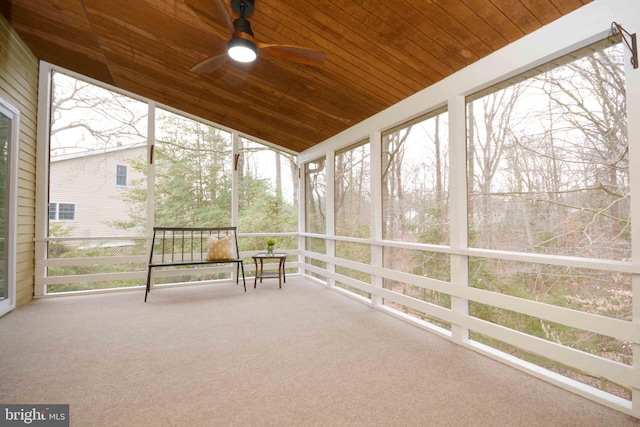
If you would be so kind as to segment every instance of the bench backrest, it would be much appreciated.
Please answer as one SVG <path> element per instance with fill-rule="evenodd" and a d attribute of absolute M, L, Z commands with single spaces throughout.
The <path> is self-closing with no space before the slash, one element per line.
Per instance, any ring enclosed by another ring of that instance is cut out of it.
<path fill-rule="evenodd" d="M 236 227 L 200 227 L 196 228 L 180 227 L 154 227 L 153 232 L 153 242 L 149 260 L 149 263 L 156 262 L 164 263 L 168 264 L 172 263 L 197 262 L 206 261 L 208 240 L 212 236 L 216 239 L 222 239 L 232 235 L 232 246 L 235 251 L 235 258 L 239 259 L 239 250 L 237 238 L 237 231 Z"/>

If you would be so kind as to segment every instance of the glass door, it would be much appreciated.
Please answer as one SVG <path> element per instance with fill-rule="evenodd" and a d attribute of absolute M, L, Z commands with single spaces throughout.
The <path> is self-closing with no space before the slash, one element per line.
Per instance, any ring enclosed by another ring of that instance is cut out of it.
<path fill-rule="evenodd" d="M 15 248 L 16 224 L 15 220 L 16 212 L 16 191 L 17 187 L 16 172 L 16 162 L 14 158 L 17 153 L 18 127 L 19 112 L 0 98 L 0 316 L 15 307 Z"/>

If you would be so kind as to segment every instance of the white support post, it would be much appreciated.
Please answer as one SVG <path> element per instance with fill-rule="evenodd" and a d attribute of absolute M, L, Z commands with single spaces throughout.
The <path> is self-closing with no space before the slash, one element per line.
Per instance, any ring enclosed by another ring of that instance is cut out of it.
<path fill-rule="evenodd" d="M 299 271 L 301 275 L 307 274 L 305 267 L 305 259 L 302 253 L 308 249 L 306 245 L 307 238 L 301 234 L 306 232 L 306 213 L 307 207 L 306 196 L 307 198 L 306 189 L 306 163 L 300 164 L 300 157 L 297 158 L 298 166 L 298 207 L 299 205 L 298 214 L 298 230 L 299 234 L 298 241 L 298 249 L 302 248 L 302 251 L 299 250 L 298 255 L 298 259 Z"/>
<path fill-rule="evenodd" d="M 335 257 L 335 240 L 331 237 L 335 237 L 335 151 L 329 151 L 326 155 L 326 189 L 325 194 L 326 216 L 325 233 L 328 238 L 325 242 L 326 251 L 326 255 L 330 257 Z M 329 273 L 335 273 L 335 263 L 330 263 L 326 266 Z M 335 280 L 331 276 L 328 280 L 328 286 L 335 286 Z"/>
<path fill-rule="evenodd" d="M 153 228 L 155 224 L 155 163 L 157 156 L 155 143 L 156 141 L 155 129 L 156 121 L 156 103 L 152 101 L 148 101 L 148 108 L 147 135 L 147 183 L 146 226 L 146 235 L 147 239 L 146 248 L 147 259 L 149 259 L 151 253 L 153 242 Z M 151 286 L 153 289 L 153 278 L 151 278 Z"/>
<path fill-rule="evenodd" d="M 241 154 L 242 147 L 241 142 L 241 138 L 238 132 L 234 131 L 232 134 L 232 189 L 231 212 L 231 222 L 232 226 L 237 226 L 239 217 L 239 179 L 242 171 L 237 170 L 238 162 L 238 158 Z"/>
<path fill-rule="evenodd" d="M 38 264 L 48 258 L 48 216 L 48 187 L 49 165 L 50 110 L 51 104 L 51 82 L 52 70 L 49 64 L 41 62 L 39 75 L 38 102 L 37 146 L 36 171 L 36 196 L 35 219 L 35 255 L 36 265 L 34 275 L 35 284 L 34 289 L 34 297 L 38 298 L 46 294 L 46 285 L 42 284 L 47 274 L 47 268 Z"/>
<path fill-rule="evenodd" d="M 640 115 L 640 69 L 634 69 L 630 62 L 632 53 L 625 47 L 625 75 L 628 125 L 627 123 L 629 159 L 629 165 L 635 165 L 640 164 L 640 123 L 637 119 Z M 640 264 L 640 175 L 634 167 L 629 167 L 630 192 L 630 217 L 634 222 L 631 227 L 632 259 L 635 264 Z M 633 274 L 632 279 L 632 322 L 640 325 L 640 274 Z M 640 377 L 640 341 L 633 342 L 633 357 L 632 364 L 636 377 Z M 640 389 L 634 388 L 632 392 L 632 414 L 640 419 Z M 630 26 L 639 21 L 629 18 L 624 20 L 626 26 Z M 639 28 L 627 28 L 630 32 L 635 33 Z"/>
<path fill-rule="evenodd" d="M 238 160 L 241 155 L 242 145 L 241 137 L 237 131 L 233 131 L 232 134 L 232 182 L 231 205 L 231 225 L 237 227 L 239 222 L 239 187 L 240 177 L 243 172 L 238 169 L 239 162 Z M 239 279 L 237 270 L 234 270 L 231 274 L 232 279 L 236 281 Z M 236 235 L 236 241 L 238 240 L 238 236 Z M 237 257 L 241 257 L 239 253 Z"/>
<path fill-rule="evenodd" d="M 450 175 L 449 191 L 450 205 L 450 244 L 453 249 L 465 249 L 468 245 L 467 202 L 466 129 L 465 98 L 461 96 L 456 96 L 448 100 L 449 119 Z M 468 287 L 468 257 L 453 253 L 451 257 L 451 286 Z M 468 300 L 452 296 L 451 303 L 451 310 L 462 316 L 468 316 Z M 455 341 L 464 341 L 468 339 L 469 330 L 461 325 L 452 325 L 452 336 Z"/>
<path fill-rule="evenodd" d="M 384 267 L 383 248 L 380 243 L 382 239 L 382 164 L 381 158 L 382 136 L 381 132 L 372 132 L 370 135 L 370 189 L 371 205 L 370 220 L 371 238 L 372 242 L 371 247 L 371 262 L 372 266 L 380 268 Z M 373 292 L 371 295 L 371 305 L 380 307 L 383 303 L 383 298 Z M 377 275 L 372 278 L 372 286 L 375 288 L 383 288 L 383 278 Z"/>

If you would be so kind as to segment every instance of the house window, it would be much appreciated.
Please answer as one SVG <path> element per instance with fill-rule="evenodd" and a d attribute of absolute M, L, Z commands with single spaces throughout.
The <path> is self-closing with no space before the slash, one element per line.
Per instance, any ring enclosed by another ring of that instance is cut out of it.
<path fill-rule="evenodd" d="M 76 204 L 70 203 L 53 203 L 53 202 L 49 204 L 49 221 L 76 221 Z"/>
<path fill-rule="evenodd" d="M 127 166 L 125 165 L 116 165 L 116 186 L 127 186 Z"/>

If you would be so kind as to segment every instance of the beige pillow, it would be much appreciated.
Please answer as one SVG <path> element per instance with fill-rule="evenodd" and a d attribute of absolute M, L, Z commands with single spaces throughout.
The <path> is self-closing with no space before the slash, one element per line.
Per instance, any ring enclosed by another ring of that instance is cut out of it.
<path fill-rule="evenodd" d="M 214 236 L 209 236 L 208 240 L 207 249 L 207 254 L 206 261 L 223 260 L 230 260 L 235 259 L 234 250 L 232 244 L 234 242 L 232 234 L 219 240 Z"/>

